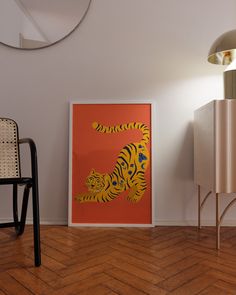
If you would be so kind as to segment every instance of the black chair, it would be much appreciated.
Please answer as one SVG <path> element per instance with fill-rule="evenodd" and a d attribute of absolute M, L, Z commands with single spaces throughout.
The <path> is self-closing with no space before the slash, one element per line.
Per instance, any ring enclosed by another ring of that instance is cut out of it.
<path fill-rule="evenodd" d="M 13 185 L 13 222 L 5 223 L 0 223 L 0 228 L 14 227 L 17 235 L 22 235 L 24 231 L 29 197 L 30 190 L 32 187 L 33 215 L 34 243 L 34 250 L 35 266 L 41 266 L 40 234 L 39 208 L 38 187 L 37 153 L 35 143 L 31 138 L 19 139 L 18 132 L 18 127 L 15 121 L 7 118 L 0 118 L 0 185 Z M 31 157 L 31 177 L 21 177 L 20 155 L 19 144 L 23 144 L 25 143 L 29 144 Z M 24 190 L 22 204 L 21 216 L 19 221 L 18 214 L 18 204 L 17 200 L 18 192 L 18 185 L 24 186 Z"/>

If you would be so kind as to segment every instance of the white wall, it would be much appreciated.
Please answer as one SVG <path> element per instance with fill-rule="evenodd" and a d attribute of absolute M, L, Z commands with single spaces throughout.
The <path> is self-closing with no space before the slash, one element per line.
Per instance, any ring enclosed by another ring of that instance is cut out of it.
<path fill-rule="evenodd" d="M 207 53 L 213 41 L 222 33 L 236 27 L 236 2 L 232 0 L 224 0 L 224 6 L 220 0 L 94 0 L 86 19 L 79 28 L 68 38 L 55 46 L 35 51 L 20 51 L 0 46 L 0 84 L 1 116 L 14 117 L 20 125 L 21 137 L 30 136 L 34 138 L 38 146 L 39 159 L 41 214 L 42 221 L 63 222 L 67 219 L 68 132 L 69 108 L 69 100 L 74 99 L 118 100 L 126 99 L 153 99 L 157 105 L 156 123 L 158 143 L 154 151 L 156 155 L 154 182 L 156 187 L 156 220 L 161 224 L 184 224 L 196 220 L 196 189 L 193 183 L 193 134 L 192 129 L 193 111 L 210 100 L 222 97 L 222 67 L 209 64 L 206 60 Z M 10 215 L 10 202 L 5 194 L 1 196 L 0 216 L 7 219 Z M 211 201 L 205 209 L 204 219 L 214 219 L 214 213 Z M 228 220 L 235 220 L 236 207 L 228 216 Z"/>

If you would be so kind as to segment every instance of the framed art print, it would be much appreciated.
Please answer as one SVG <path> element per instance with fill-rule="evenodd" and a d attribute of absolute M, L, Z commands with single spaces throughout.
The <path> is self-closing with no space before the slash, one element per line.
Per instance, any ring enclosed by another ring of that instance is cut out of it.
<path fill-rule="evenodd" d="M 70 143 L 69 176 L 69 216 L 68 225 L 73 226 L 93 225 L 136 226 L 140 225 L 149 226 L 153 225 L 152 193 L 152 103 L 80 103 L 74 102 L 70 104 Z"/>

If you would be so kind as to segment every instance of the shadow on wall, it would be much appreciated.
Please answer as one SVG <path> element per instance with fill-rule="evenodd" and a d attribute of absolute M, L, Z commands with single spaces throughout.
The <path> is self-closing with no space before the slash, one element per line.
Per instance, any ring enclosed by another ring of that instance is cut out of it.
<path fill-rule="evenodd" d="M 195 200 L 196 188 L 193 181 L 194 179 L 194 148 L 193 122 L 189 122 L 184 130 L 184 134 L 183 139 L 180 145 L 178 157 L 176 162 L 175 171 L 175 175 L 177 182 L 181 188 L 181 192 L 183 200 L 182 214 L 182 219 L 186 221 L 189 220 L 189 216 L 190 212 L 196 212 L 196 207 L 195 209 L 196 204 Z"/>
<path fill-rule="evenodd" d="M 189 180 L 189 181 L 193 181 L 193 168 L 194 148 L 193 127 L 193 122 L 189 122 L 185 130 L 185 131 L 182 143 L 180 146 L 179 155 L 178 155 L 175 169 L 175 173 L 174 173 L 177 179 L 180 179 L 184 181 Z"/>

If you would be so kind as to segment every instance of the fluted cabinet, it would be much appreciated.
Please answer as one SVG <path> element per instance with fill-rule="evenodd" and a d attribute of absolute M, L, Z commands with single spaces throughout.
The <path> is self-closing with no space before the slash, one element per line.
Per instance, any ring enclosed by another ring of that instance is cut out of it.
<path fill-rule="evenodd" d="M 221 211 L 219 207 L 219 198 L 222 193 L 236 193 L 236 100 L 232 99 L 225 99 L 223 100 L 214 100 L 198 109 L 194 113 L 194 180 L 198 187 L 198 227 L 200 230 L 201 224 L 201 211 L 206 201 L 211 194 L 214 194 L 216 202 L 216 248 L 220 249 L 220 226 L 227 211 L 235 202 L 236 198 L 229 202 L 229 204 Z M 208 193 L 202 198 L 201 193 L 201 188 L 207 189 Z"/>

